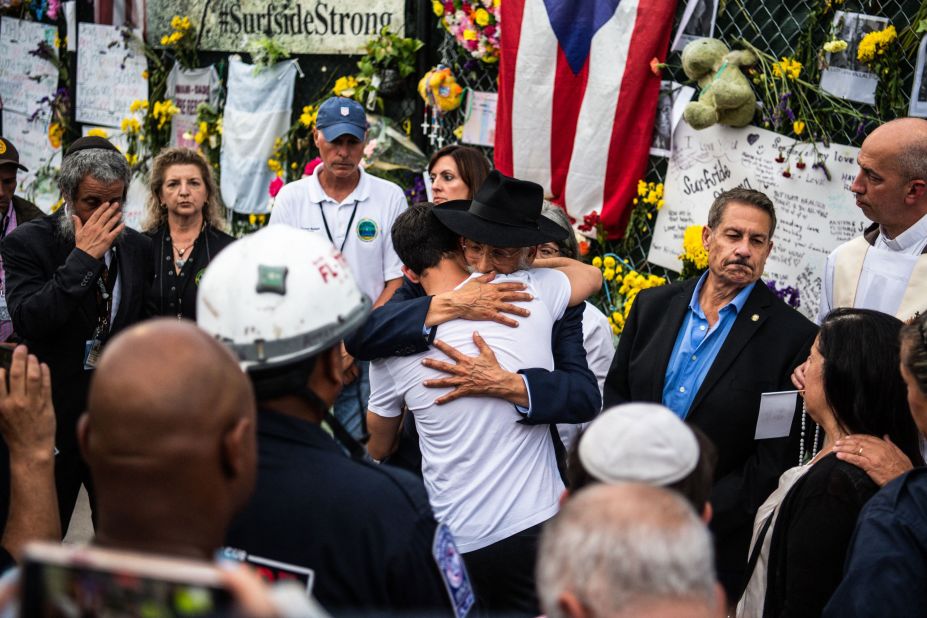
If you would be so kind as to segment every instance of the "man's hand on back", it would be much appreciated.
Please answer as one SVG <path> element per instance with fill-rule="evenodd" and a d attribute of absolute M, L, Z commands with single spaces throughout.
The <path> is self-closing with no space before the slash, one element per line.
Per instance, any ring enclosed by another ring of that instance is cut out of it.
<path fill-rule="evenodd" d="M 469 281 L 457 289 L 437 295 L 433 299 L 425 321 L 425 326 L 434 326 L 455 319 L 464 319 L 476 321 L 492 321 L 515 328 L 519 322 L 503 314 L 510 314 L 527 318 L 530 312 L 526 309 L 510 303 L 520 301 L 530 301 L 534 296 L 524 291 L 526 284 L 519 282 L 507 282 L 496 284 L 489 283 L 495 278 L 495 273 L 487 273 Z"/>

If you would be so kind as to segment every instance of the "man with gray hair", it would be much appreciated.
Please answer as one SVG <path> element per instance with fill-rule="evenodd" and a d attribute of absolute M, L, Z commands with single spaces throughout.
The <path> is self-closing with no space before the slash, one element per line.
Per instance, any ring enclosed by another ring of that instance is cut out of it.
<path fill-rule="evenodd" d="M 717 448 L 718 458 L 711 498 L 718 576 L 731 598 L 737 598 L 746 566 L 755 512 L 776 486 L 779 477 L 794 461 L 799 431 L 797 422 L 779 437 L 756 439 L 762 393 L 789 390 L 792 370 L 805 360 L 816 331 L 814 324 L 774 295 L 761 279 L 772 246 L 776 222 L 774 204 L 765 194 L 742 187 L 722 192 L 712 204 L 701 239 L 708 255 L 708 270 L 699 278 L 645 290 L 638 295 L 627 318 L 605 386 L 605 406 L 629 402 L 660 402 L 678 416 L 704 432 Z M 795 450 L 788 448 L 793 437 Z"/>
<path fill-rule="evenodd" d="M 119 331 L 145 317 L 144 296 L 152 278 L 150 240 L 122 223 L 122 208 L 131 174 L 125 158 L 110 142 L 97 136 L 76 139 L 63 156 L 58 184 L 65 204 L 57 213 L 21 225 L 3 239 L 0 249 L 5 269 L 6 296 L 14 328 L 28 346 L 51 369 L 53 398 L 57 421 L 56 480 L 62 531 L 66 531 L 81 483 L 90 489 L 89 472 L 79 453 L 75 431 L 77 419 L 84 409 L 91 374 L 106 342 Z"/>
<path fill-rule="evenodd" d="M 537 571 L 538 591 L 543 609 L 550 618 L 583 618 L 588 616 L 704 618 L 725 616 L 724 595 L 715 578 L 710 534 L 694 511 L 683 498 L 666 489 L 638 484 L 595 485 L 579 492 L 544 529 L 541 539 Z"/>

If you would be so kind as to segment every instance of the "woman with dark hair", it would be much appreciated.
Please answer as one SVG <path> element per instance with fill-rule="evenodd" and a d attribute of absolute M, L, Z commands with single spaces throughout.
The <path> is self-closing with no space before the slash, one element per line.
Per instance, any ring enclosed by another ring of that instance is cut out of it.
<path fill-rule="evenodd" d="M 748 570 L 751 576 L 737 610 L 737 616 L 819 616 L 841 579 L 847 551 L 860 509 L 879 488 L 861 469 L 837 458 L 832 449 L 837 440 L 850 434 L 888 436 L 911 461 L 922 462 L 918 447 L 918 434 L 908 406 L 905 385 L 898 371 L 901 322 L 892 316 L 871 310 L 842 308 L 832 311 L 825 319 L 809 355 L 804 395 L 804 409 L 817 426 L 813 433 L 804 431 L 804 417 L 798 466 L 783 473 L 778 488 L 759 510 L 755 523 Z M 823 448 L 816 453 L 820 429 L 824 432 Z"/>
<path fill-rule="evenodd" d="M 433 204 L 440 204 L 450 200 L 471 199 L 473 195 L 486 179 L 490 171 L 490 165 L 485 155 L 479 150 L 472 147 L 460 145 L 449 145 L 435 152 L 430 159 L 428 169 L 432 184 Z"/>
<path fill-rule="evenodd" d="M 220 216 L 218 189 L 209 165 L 202 155 L 189 148 L 170 148 L 161 152 L 153 161 L 149 183 L 149 193 L 143 230 L 153 241 L 153 251 L 155 262 L 155 276 L 149 294 L 149 301 L 153 315 L 168 315 L 196 320 L 196 292 L 201 274 L 212 259 L 235 239 L 223 232 L 224 223 Z"/>

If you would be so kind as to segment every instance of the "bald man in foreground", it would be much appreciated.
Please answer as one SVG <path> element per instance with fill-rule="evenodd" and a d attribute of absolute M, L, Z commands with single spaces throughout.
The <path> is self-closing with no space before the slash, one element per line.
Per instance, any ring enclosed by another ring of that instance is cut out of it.
<path fill-rule="evenodd" d="M 89 388 L 88 409 L 78 422 L 78 441 L 96 488 L 98 523 L 93 544 L 108 548 L 212 561 L 215 551 L 221 547 L 230 521 L 248 500 L 256 478 L 255 398 L 249 381 L 227 349 L 191 323 L 164 319 L 145 322 L 121 333 L 107 345 Z M 242 570 L 227 572 L 225 581 L 246 615 L 325 615 L 302 590 L 279 588 L 272 592 L 250 573 Z"/>
<path fill-rule="evenodd" d="M 712 542 L 707 528 L 684 498 L 669 490 L 641 484 L 626 483 L 615 485 L 596 485 L 580 490 L 545 527 L 541 539 L 537 571 L 538 592 L 544 612 L 551 618 L 584 618 L 592 616 L 608 616 L 615 618 L 719 618 L 725 615 L 724 594 L 715 577 Z"/>

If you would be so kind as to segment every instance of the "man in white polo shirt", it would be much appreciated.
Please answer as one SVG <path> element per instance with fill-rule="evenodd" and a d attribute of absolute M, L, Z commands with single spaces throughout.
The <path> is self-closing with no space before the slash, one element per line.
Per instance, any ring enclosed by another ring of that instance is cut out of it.
<path fill-rule="evenodd" d="M 311 176 L 285 185 L 277 195 L 270 219 L 270 224 L 284 224 L 325 235 L 344 255 L 362 292 L 370 298 L 376 307 L 385 303 L 402 283 L 401 263 L 393 248 L 390 233 L 393 222 L 407 205 L 403 192 L 397 185 L 367 174 L 360 166 L 366 140 L 367 120 L 362 106 L 354 100 L 341 97 L 331 97 L 320 106 L 313 134 L 322 162 Z M 335 416 L 356 439 L 363 436 L 363 415 L 369 396 L 368 362 L 357 362 L 353 371 L 348 369 L 354 359 L 345 358 L 346 375 L 355 379 L 345 387 L 335 405 Z"/>

